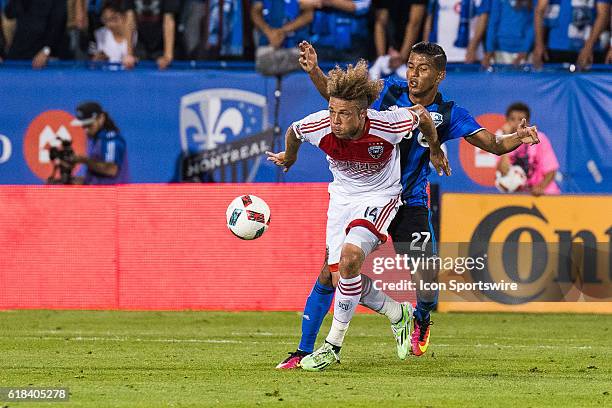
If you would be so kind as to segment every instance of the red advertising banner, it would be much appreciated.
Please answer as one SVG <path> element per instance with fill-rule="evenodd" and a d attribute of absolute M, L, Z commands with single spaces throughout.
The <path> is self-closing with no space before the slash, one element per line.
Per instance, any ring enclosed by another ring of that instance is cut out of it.
<path fill-rule="evenodd" d="M 126 185 L 113 187 L 79 186 L 0 186 L 0 309 L 54 308 L 61 309 L 196 310 L 301 310 L 324 260 L 325 250 L 325 226 L 328 201 L 327 183 L 269 184 L 242 184 Z M 243 194 L 253 194 L 265 200 L 271 209 L 271 228 L 260 238 L 253 241 L 242 241 L 233 236 L 226 227 L 225 211 L 232 199 Z"/>

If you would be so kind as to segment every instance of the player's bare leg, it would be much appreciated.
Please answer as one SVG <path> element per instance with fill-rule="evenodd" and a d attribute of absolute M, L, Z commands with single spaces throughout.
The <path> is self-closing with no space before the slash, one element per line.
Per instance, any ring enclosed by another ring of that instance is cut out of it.
<path fill-rule="evenodd" d="M 317 280 L 306 302 L 302 320 L 302 334 L 298 348 L 294 351 L 283 361 L 276 366 L 280 369 L 293 369 L 298 368 L 302 359 L 313 351 L 317 335 L 331 304 L 334 290 L 337 286 L 340 276 L 337 264 L 329 266 L 327 255 Z M 401 304 L 396 301 L 381 291 L 375 288 L 370 278 L 366 275 L 362 275 L 363 288 L 360 300 L 361 304 L 380 314 L 385 315 L 390 320 L 392 332 L 396 341 L 398 358 L 405 359 L 410 349 L 410 335 L 412 328 L 412 320 L 413 312 L 412 307 L 409 303 Z M 374 247 L 366 248 L 368 252 Z M 366 239 L 370 233 L 366 232 Z"/>
<path fill-rule="evenodd" d="M 302 334 L 298 348 L 294 351 L 289 353 L 288 357 L 276 366 L 277 369 L 294 369 L 299 368 L 302 359 L 314 350 L 315 341 L 323 321 L 331 305 L 337 281 L 334 283 L 327 260 L 327 253 L 324 262 L 318 278 L 307 299 L 302 317 Z"/>
<path fill-rule="evenodd" d="M 326 339 L 326 341 L 339 349 L 342 345 L 347 329 L 359 302 L 362 290 L 360 269 L 365 259 L 365 254 L 361 248 L 351 243 L 347 243 L 343 245 L 339 268 L 340 277 L 336 291 L 336 300 L 334 304 L 334 318 L 330 332 Z"/>
<path fill-rule="evenodd" d="M 336 292 L 336 300 L 334 304 L 334 319 L 332 323 L 332 327 L 324 345 L 310 356 L 302 360 L 301 366 L 308 370 L 320 371 L 339 359 L 339 352 L 350 321 L 358 303 L 363 304 L 379 313 L 384 314 L 391 320 L 394 334 L 398 340 L 398 356 L 402 359 L 406 357 L 409 349 L 409 339 L 412 315 L 412 308 L 408 305 L 402 305 L 375 288 L 373 286 L 369 277 L 360 274 L 360 270 L 365 258 L 379 243 L 378 237 L 367 229 L 361 227 L 351 228 L 342 247 L 341 257 L 339 265 L 339 276 Z M 330 272 L 331 276 L 327 275 L 327 270 L 321 270 L 325 275 L 321 277 L 321 281 L 334 283 L 336 274 Z M 365 291 L 361 290 L 362 282 L 367 286 Z"/>
<path fill-rule="evenodd" d="M 314 371 L 319 371 L 326 368 L 335 362 L 339 362 L 340 358 L 340 350 L 349 325 L 361 297 L 361 277 L 360 270 L 365 258 L 364 251 L 359 247 L 350 243 L 345 243 L 342 248 L 339 266 L 340 278 L 335 292 L 334 311 L 334 318 L 332 322 L 332 326 L 323 346 L 318 349 L 306 357 L 301 361 L 301 365 L 305 370 Z"/>

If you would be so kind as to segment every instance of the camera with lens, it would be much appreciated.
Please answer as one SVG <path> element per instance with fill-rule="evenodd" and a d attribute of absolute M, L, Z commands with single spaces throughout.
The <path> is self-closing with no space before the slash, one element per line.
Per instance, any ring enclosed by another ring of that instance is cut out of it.
<path fill-rule="evenodd" d="M 61 143 L 59 147 L 53 146 L 49 147 L 49 155 L 50 159 L 54 164 L 53 171 L 47 180 L 47 184 L 73 184 L 73 179 L 72 172 L 76 164 L 75 157 L 75 153 L 72 147 L 72 141 L 67 139 L 57 138 Z M 59 170 L 59 178 L 56 176 Z"/>

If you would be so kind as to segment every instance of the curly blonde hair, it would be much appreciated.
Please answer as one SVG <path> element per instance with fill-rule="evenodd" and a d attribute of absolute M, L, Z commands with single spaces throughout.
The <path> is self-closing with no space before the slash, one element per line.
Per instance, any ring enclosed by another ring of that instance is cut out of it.
<path fill-rule="evenodd" d="M 338 65 L 328 73 L 327 91 L 329 96 L 345 100 L 353 100 L 358 101 L 363 108 L 369 107 L 377 98 L 383 87 L 383 82 L 379 80 L 371 80 L 369 77 L 368 66 L 366 61 L 362 59 L 354 66 L 350 63 L 344 71 Z"/>

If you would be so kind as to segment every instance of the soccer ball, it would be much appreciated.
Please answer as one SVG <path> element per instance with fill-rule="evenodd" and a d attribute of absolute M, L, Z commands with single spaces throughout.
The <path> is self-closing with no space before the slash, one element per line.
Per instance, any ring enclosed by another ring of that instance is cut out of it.
<path fill-rule="evenodd" d="M 498 170 L 496 173 L 496 178 L 495 185 L 499 191 L 503 192 L 508 193 L 514 192 L 525 185 L 527 178 L 524 170 L 520 166 L 512 165 L 507 174 L 503 176 Z"/>
<path fill-rule="evenodd" d="M 251 195 L 243 195 L 234 199 L 229 205 L 226 212 L 227 225 L 230 231 L 236 236 L 241 239 L 248 240 L 258 239 L 268 228 L 270 221 L 270 210 L 266 202 L 257 196 Z"/>

